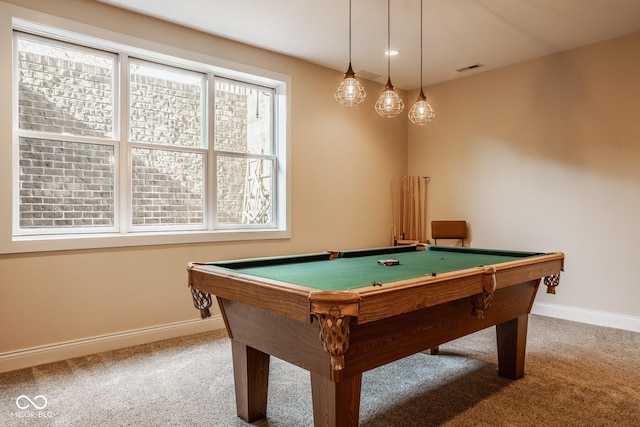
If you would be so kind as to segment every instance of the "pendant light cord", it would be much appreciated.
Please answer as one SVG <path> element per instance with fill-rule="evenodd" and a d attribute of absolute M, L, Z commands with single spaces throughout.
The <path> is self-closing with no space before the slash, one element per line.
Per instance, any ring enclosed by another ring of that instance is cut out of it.
<path fill-rule="evenodd" d="M 349 0 L 349 63 L 351 63 L 352 47 L 352 9 L 351 0 Z"/>
<path fill-rule="evenodd" d="M 387 1 L 388 5 L 388 48 L 387 52 L 388 62 L 388 78 L 390 78 L 390 59 L 391 55 L 390 48 L 390 0 Z"/>
<path fill-rule="evenodd" d="M 420 77 L 421 89 L 422 91 L 423 81 L 423 0 L 421 0 L 420 5 L 420 27 L 421 31 L 420 32 L 420 49 L 421 53 L 420 60 Z"/>

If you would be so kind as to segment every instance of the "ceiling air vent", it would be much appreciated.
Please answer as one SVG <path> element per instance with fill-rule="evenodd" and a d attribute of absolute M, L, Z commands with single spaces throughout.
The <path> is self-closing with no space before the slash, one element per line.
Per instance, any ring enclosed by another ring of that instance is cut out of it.
<path fill-rule="evenodd" d="M 459 72 L 463 72 L 479 68 L 484 66 L 483 64 L 477 63 L 466 67 L 460 68 L 455 71 Z"/>

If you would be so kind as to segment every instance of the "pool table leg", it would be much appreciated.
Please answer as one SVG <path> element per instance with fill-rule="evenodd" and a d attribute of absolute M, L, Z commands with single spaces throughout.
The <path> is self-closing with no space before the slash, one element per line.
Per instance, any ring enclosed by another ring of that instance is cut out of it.
<path fill-rule="evenodd" d="M 498 355 L 499 375 L 511 379 L 518 379 L 524 376 L 524 372 L 528 318 L 528 314 L 525 314 L 504 323 L 496 325 Z"/>
<path fill-rule="evenodd" d="M 313 407 L 314 423 L 314 427 L 357 427 L 358 425 L 362 378 L 362 373 L 347 378 L 343 378 L 340 382 L 333 382 L 328 378 L 311 371 L 311 380 Z"/>
<path fill-rule="evenodd" d="M 250 347 L 239 341 L 231 339 L 236 399 L 237 415 L 247 422 L 252 422 L 266 417 L 269 370 L 269 365 L 270 355 Z"/>

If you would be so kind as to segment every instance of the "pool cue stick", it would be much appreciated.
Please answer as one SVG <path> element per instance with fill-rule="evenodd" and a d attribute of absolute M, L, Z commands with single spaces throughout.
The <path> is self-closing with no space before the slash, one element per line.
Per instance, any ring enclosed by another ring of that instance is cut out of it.
<path fill-rule="evenodd" d="M 421 198 L 421 190 L 422 188 L 419 176 L 416 176 L 417 188 L 417 215 L 416 222 L 418 230 L 417 234 L 420 241 L 422 241 L 422 212 L 421 205 L 422 207 Z"/>
<path fill-rule="evenodd" d="M 411 187 L 412 184 L 410 175 L 407 178 L 407 185 L 406 189 L 407 193 L 406 200 L 407 206 L 406 210 L 407 220 L 406 239 L 412 239 L 412 213 L 411 198 L 412 194 Z"/>
<path fill-rule="evenodd" d="M 414 177 L 415 180 L 414 183 L 415 202 L 416 206 L 414 207 L 415 215 L 414 213 L 415 221 L 415 229 L 416 235 L 415 239 L 418 240 L 420 239 L 419 229 L 420 229 L 419 223 L 420 219 L 419 214 L 419 207 L 420 203 L 419 190 L 418 180 Z"/>
<path fill-rule="evenodd" d="M 405 184 L 404 177 L 401 177 L 400 182 L 400 219 L 399 217 L 400 222 L 399 227 L 400 225 L 400 239 L 404 239 L 404 218 L 405 214 L 404 209 L 404 190 Z"/>
<path fill-rule="evenodd" d="M 418 229 L 417 236 L 419 241 L 421 242 L 423 241 L 422 236 L 422 212 L 420 200 L 421 192 L 421 184 L 419 176 L 417 179 L 417 185 L 418 203 L 417 201 L 418 209 L 417 221 Z"/>
<path fill-rule="evenodd" d="M 411 223 L 412 230 L 411 231 L 412 239 L 415 240 L 416 236 L 416 222 L 415 195 L 415 183 L 414 178 L 412 175 L 411 180 L 411 214 L 412 218 Z"/>
<path fill-rule="evenodd" d="M 425 238 L 425 243 L 427 240 L 427 194 L 427 189 L 429 181 L 429 177 L 424 177 L 424 201 L 423 199 L 424 207 L 424 218 Z"/>
<path fill-rule="evenodd" d="M 409 199 L 411 216 L 410 215 L 411 239 L 415 239 L 416 237 L 415 225 L 416 225 L 415 221 L 416 217 L 415 205 L 416 199 L 415 190 L 413 186 L 414 182 L 413 183 L 413 178 L 412 176 L 408 178 L 411 180 L 411 199 Z"/>
<path fill-rule="evenodd" d="M 409 190 L 410 184 L 409 180 L 405 177 L 405 209 L 404 234 L 404 238 L 409 240 L 410 214 L 410 200 L 409 198 L 410 194 Z"/>
<path fill-rule="evenodd" d="M 402 237 L 402 213 L 403 215 L 402 208 L 402 180 L 400 177 L 399 182 L 399 195 L 398 212 L 399 214 L 398 219 L 398 223 L 397 225 L 399 233 L 398 234 L 398 238 L 401 239 Z"/>
<path fill-rule="evenodd" d="M 418 176 L 416 178 L 416 221 L 415 219 L 416 227 L 416 240 L 421 240 L 421 207 L 420 209 L 421 204 L 420 191 L 421 188 Z"/>
<path fill-rule="evenodd" d="M 415 227 L 415 185 L 414 177 L 412 176 L 410 177 L 411 183 L 411 201 L 410 199 L 411 205 L 411 238 L 413 241 L 416 237 L 415 232 L 416 232 Z"/>
<path fill-rule="evenodd" d="M 413 181 L 409 175 L 407 178 L 407 235 L 407 239 L 413 239 Z"/>
<path fill-rule="evenodd" d="M 407 217 L 407 227 L 405 231 L 405 238 L 410 240 L 411 236 L 411 179 L 407 176 L 407 186 L 405 190 L 407 191 L 407 195 L 405 198 L 405 202 L 407 205 L 405 214 Z"/>
<path fill-rule="evenodd" d="M 393 182 L 391 179 L 390 182 L 391 204 L 392 218 L 391 230 L 392 236 L 392 240 L 391 242 L 393 246 L 396 246 L 397 242 L 397 238 L 395 224 L 395 214 L 394 203 L 393 186 Z"/>

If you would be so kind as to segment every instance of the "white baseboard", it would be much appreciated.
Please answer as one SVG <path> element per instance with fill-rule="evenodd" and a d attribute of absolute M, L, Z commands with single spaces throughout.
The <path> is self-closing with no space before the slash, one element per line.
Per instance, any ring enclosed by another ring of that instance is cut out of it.
<path fill-rule="evenodd" d="M 539 315 L 601 326 L 609 327 L 637 332 L 640 332 L 640 317 L 630 316 L 573 307 L 544 303 L 534 303 L 531 313 Z"/>
<path fill-rule="evenodd" d="M 162 340 L 224 328 L 223 318 L 219 315 L 203 320 L 197 319 L 116 333 L 36 347 L 0 354 L 0 372 L 6 372 L 47 363 L 133 346 Z"/>

